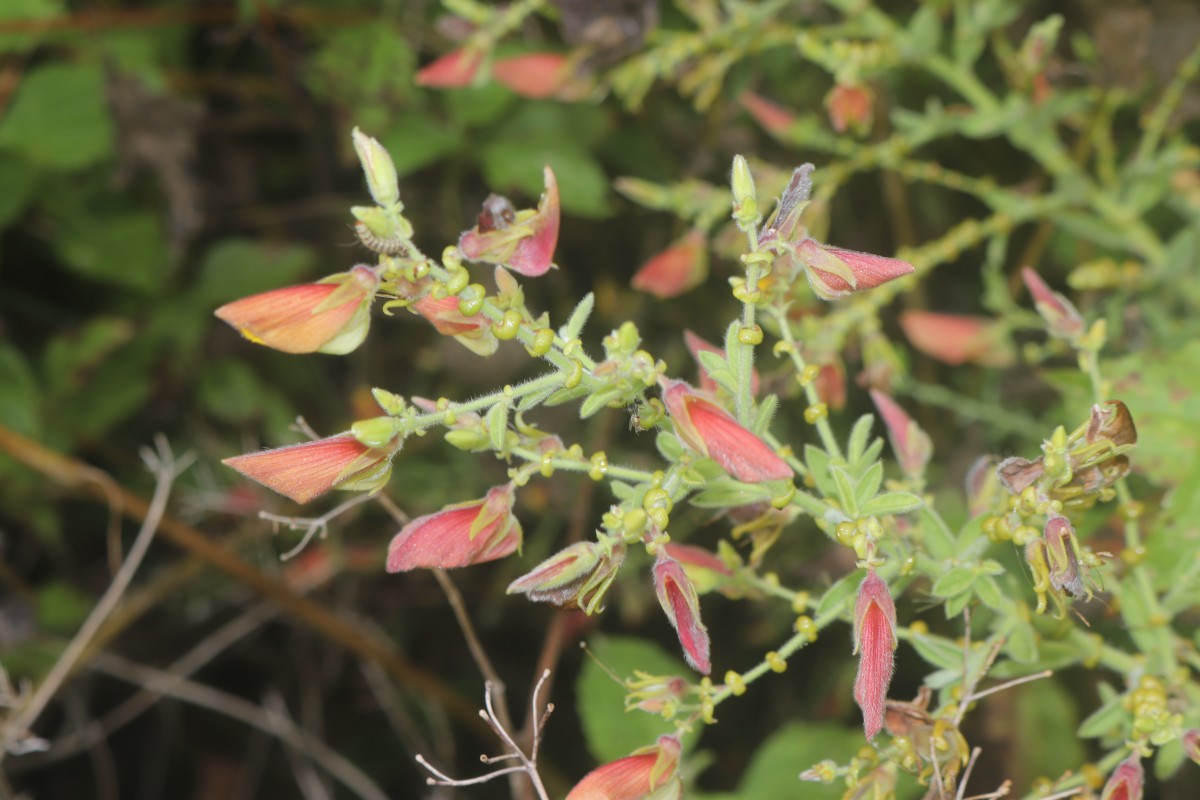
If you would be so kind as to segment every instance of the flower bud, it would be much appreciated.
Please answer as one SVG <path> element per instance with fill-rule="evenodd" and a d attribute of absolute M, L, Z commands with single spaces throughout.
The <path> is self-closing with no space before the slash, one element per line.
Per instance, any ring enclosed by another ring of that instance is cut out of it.
<path fill-rule="evenodd" d="M 556 96 L 572 77 L 572 66 L 567 56 L 559 53 L 527 53 L 520 55 L 498 59 L 493 62 L 491 69 L 493 78 L 519 96 L 531 99 L 544 99 Z"/>
<path fill-rule="evenodd" d="M 667 555 L 664 548 L 659 550 L 653 571 L 656 594 L 660 604 L 677 634 L 688 664 L 700 673 L 707 675 L 711 671 L 709 635 L 700 618 L 699 602 L 695 588 L 680 563 Z"/>
<path fill-rule="evenodd" d="M 1085 321 L 1072 303 L 1064 296 L 1050 289 L 1037 273 L 1027 266 L 1022 270 L 1022 278 L 1034 300 L 1036 310 L 1046 323 L 1048 332 L 1053 336 L 1071 341 L 1085 332 Z"/>
<path fill-rule="evenodd" d="M 929 437 L 907 413 L 886 394 L 880 391 L 872 389 L 870 394 L 887 428 L 892 448 L 903 471 L 911 478 L 915 478 L 923 474 L 926 466 L 932 454 L 932 444 Z"/>
<path fill-rule="evenodd" d="M 491 561 L 508 555 L 520 548 L 523 530 L 512 512 L 514 496 L 513 486 L 509 484 L 491 489 L 483 499 L 450 505 L 437 512 L 410 521 L 391 541 L 388 548 L 387 571 L 393 573 L 419 568 L 454 568 Z"/>
<path fill-rule="evenodd" d="M 1184 751 L 1188 758 L 1200 765 L 1200 729 L 1193 728 L 1185 731 L 1182 737 L 1182 743 Z"/>
<path fill-rule="evenodd" d="M 381 206 L 387 208 L 396 205 L 399 201 L 398 179 L 394 163 L 386 149 L 375 139 L 364 134 L 356 127 L 352 134 L 353 144 L 362 166 L 372 198 Z"/>
<path fill-rule="evenodd" d="M 895 632 L 896 622 L 895 607 L 886 583 L 870 568 L 866 577 L 860 586 L 854 612 L 854 653 L 859 654 L 859 665 L 854 687 L 854 699 L 863 712 L 864 731 L 868 741 L 874 738 L 883 726 L 887 692 L 894 669 L 894 652 L 898 643 Z"/>
<path fill-rule="evenodd" d="M 664 546 L 667 555 L 680 563 L 697 593 L 701 595 L 721 588 L 733 574 L 728 565 L 717 555 L 699 547 L 671 542 Z"/>
<path fill-rule="evenodd" d="M 732 166 L 731 185 L 734 203 L 735 212 L 740 209 L 752 209 L 757 206 L 755 184 L 747 161 L 742 155 L 735 155 Z"/>
<path fill-rule="evenodd" d="M 548 602 L 564 608 L 579 608 L 589 615 L 603 610 L 602 602 L 624 559 L 626 551 L 625 544 L 620 540 L 602 535 L 598 541 L 573 544 L 544 561 L 531 571 L 513 581 L 506 589 L 507 594 L 524 593 L 534 602 Z"/>

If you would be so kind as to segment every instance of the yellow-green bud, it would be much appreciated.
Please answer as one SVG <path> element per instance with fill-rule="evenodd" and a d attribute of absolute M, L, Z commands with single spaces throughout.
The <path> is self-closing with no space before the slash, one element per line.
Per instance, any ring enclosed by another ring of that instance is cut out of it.
<path fill-rule="evenodd" d="M 399 194 L 397 174 L 393 161 L 384 147 L 376 140 L 364 134 L 356 127 L 352 133 L 353 144 L 365 174 L 370 192 L 373 198 L 380 206 L 391 207 L 399 202 Z"/>

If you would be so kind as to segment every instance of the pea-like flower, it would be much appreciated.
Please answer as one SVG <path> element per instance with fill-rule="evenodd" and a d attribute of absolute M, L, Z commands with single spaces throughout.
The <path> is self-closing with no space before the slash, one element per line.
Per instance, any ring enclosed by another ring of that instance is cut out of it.
<path fill-rule="evenodd" d="M 682 796 L 682 777 L 677 773 L 682 749 L 679 739 L 672 736 L 661 736 L 655 745 L 639 750 L 628 756 L 598 767 L 583 778 L 567 795 L 566 800 L 679 800 Z"/>
<path fill-rule="evenodd" d="M 464 47 L 453 51 L 437 59 L 418 71 L 414 79 L 418 85 L 433 88 L 459 88 L 469 86 L 473 81 L 483 60 L 483 55 L 476 50 Z"/>
<path fill-rule="evenodd" d="M 560 220 L 560 205 L 558 188 L 555 176 L 551 168 L 547 165 L 544 169 L 544 190 L 536 210 L 527 209 L 508 214 L 493 213 L 486 205 L 478 225 L 460 235 L 459 248 L 468 260 L 499 264 L 528 277 L 541 276 L 553 266 L 553 257 L 557 242 Z"/>
<path fill-rule="evenodd" d="M 871 740 L 882 729 L 888 688 L 894 669 L 894 652 L 898 644 L 895 632 L 896 622 L 895 606 L 884 580 L 878 576 L 874 569 L 870 570 L 860 586 L 854 612 L 854 653 L 859 656 L 858 672 L 854 685 L 854 699 L 862 710 L 866 739 Z"/>
<path fill-rule="evenodd" d="M 656 594 L 663 611 L 676 631 L 686 659 L 692 668 L 703 674 L 709 674 L 711 670 L 709 634 L 700 617 L 699 601 L 696 590 L 681 564 L 660 548 L 653 571 Z"/>
<path fill-rule="evenodd" d="M 1144 772 L 1140 762 L 1140 758 L 1135 754 L 1119 764 L 1110 776 L 1103 789 L 1100 800 L 1142 800 L 1144 785 Z"/>
<path fill-rule="evenodd" d="M 1003 367 L 1010 365 L 1015 358 L 1005 332 L 995 320 L 975 315 L 950 314 L 913 309 L 902 313 L 899 319 L 899 324 L 913 347 L 936 360 L 953 365 L 972 363 L 984 366 Z"/>
<path fill-rule="evenodd" d="M 387 571 L 393 573 L 419 568 L 456 568 L 502 558 L 517 550 L 522 543 L 522 527 L 511 511 L 515 495 L 511 483 L 491 489 L 483 499 L 446 506 L 439 511 L 410 521 L 391 541 L 388 548 Z"/>
<path fill-rule="evenodd" d="M 790 480 L 794 474 L 790 466 L 769 446 L 753 433 L 741 425 L 709 393 L 698 391 L 684 382 L 663 379 L 663 402 L 673 421 L 676 434 L 685 445 L 699 454 L 713 458 L 727 472 L 742 482 L 759 482 L 773 480 Z"/>
<path fill-rule="evenodd" d="M 693 229 L 642 265 L 632 279 L 631 284 L 633 288 L 650 294 L 661 299 L 671 298 L 684 293 L 702 283 L 708 274 L 708 259 L 707 240 L 703 230 Z"/>
<path fill-rule="evenodd" d="M 372 491 L 384 485 L 390 475 L 392 457 L 399 450 L 403 440 L 396 437 L 377 446 L 368 446 L 349 432 L 317 440 L 233 457 L 222 462 L 249 478 L 299 503 L 305 503 L 333 489 Z"/>
<path fill-rule="evenodd" d="M 903 471 L 911 478 L 921 476 L 932 454 L 932 444 L 930 438 L 910 416 L 890 397 L 882 391 L 871 389 L 870 395 L 887 429 L 892 448 Z"/>
<path fill-rule="evenodd" d="M 317 352 L 340 355 L 350 352 L 359 346 L 366 337 L 370 320 L 370 307 L 380 282 L 375 270 L 359 264 L 347 272 L 333 275 L 315 283 L 286 287 L 240 299 L 218 308 L 215 315 L 236 329 L 248 340 L 288 353 L 308 353 Z"/>
<path fill-rule="evenodd" d="M 1086 328 L 1085 321 L 1072 303 L 1063 295 L 1052 290 L 1033 269 L 1026 267 L 1022 269 L 1022 279 L 1032 295 L 1036 309 L 1046 323 L 1047 331 L 1053 336 L 1068 340 L 1073 339 L 1083 334 Z"/>

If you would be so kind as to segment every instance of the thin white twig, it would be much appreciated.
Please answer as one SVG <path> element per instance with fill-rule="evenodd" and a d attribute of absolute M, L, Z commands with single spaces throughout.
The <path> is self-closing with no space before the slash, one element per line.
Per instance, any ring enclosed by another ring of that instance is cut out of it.
<path fill-rule="evenodd" d="M 958 790 L 956 794 L 956 800 L 964 800 L 965 790 L 978 757 L 983 750 L 979 747 L 975 747 L 971 752 L 968 762 L 959 781 Z"/>
<path fill-rule="evenodd" d="M 173 482 L 194 460 L 194 454 L 186 453 L 177 460 L 171 452 L 167 440 L 160 434 L 155 437 L 156 452 L 143 447 L 139 454 L 156 479 L 154 493 L 142 525 L 121 568 L 80 629 L 25 705 L 5 725 L 3 733 L 4 746 L 0 751 L 1 762 L 6 752 L 13 752 L 20 741 L 29 737 L 29 730 L 74 668 L 89 643 L 116 606 L 131 582 L 147 551 L 164 514 Z"/>
<path fill-rule="evenodd" d="M 982 691 L 973 693 L 964 701 L 964 706 L 968 703 L 979 699 L 988 695 L 1003 691 L 1014 686 L 1052 676 L 1054 671 L 1048 669 L 1041 672 L 1017 678 Z"/>
<path fill-rule="evenodd" d="M 312 518 L 283 516 L 264 511 L 259 512 L 259 518 L 274 522 L 276 533 L 280 524 L 292 530 L 304 530 L 305 532 L 300 542 L 280 556 L 280 561 L 288 561 L 304 550 L 316 535 L 323 539 L 328 535 L 328 522 L 348 510 L 372 499 L 371 494 L 357 494 L 321 516 Z"/>
<path fill-rule="evenodd" d="M 291 746 L 285 746 L 285 751 L 293 767 L 297 785 L 306 800 L 332 800 L 313 764 L 301 757 L 308 754 L 301 749 Z M 299 728 L 287 711 L 286 705 L 277 691 L 272 690 L 265 697 L 262 705 L 267 722 L 272 726 L 274 734 L 282 739 L 284 732 L 289 728 Z"/>

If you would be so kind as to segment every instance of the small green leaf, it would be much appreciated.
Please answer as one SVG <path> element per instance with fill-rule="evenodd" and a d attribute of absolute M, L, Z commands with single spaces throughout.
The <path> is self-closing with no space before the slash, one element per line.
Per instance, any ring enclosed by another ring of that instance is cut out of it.
<path fill-rule="evenodd" d="M 864 471 L 859 479 L 855 492 L 856 507 L 863 509 L 875 498 L 882 484 L 884 471 L 882 462 L 876 461 Z"/>
<path fill-rule="evenodd" d="M 946 638 L 932 634 L 924 633 L 913 633 L 907 640 L 922 658 L 931 664 L 942 669 L 955 670 L 961 673 L 964 658 L 962 646 Z"/>
<path fill-rule="evenodd" d="M 1027 620 L 1018 620 L 1013 627 L 1005 643 L 1003 650 L 1012 660 L 1020 664 L 1031 664 L 1038 659 L 1038 648 L 1037 635 L 1032 625 Z"/>
<path fill-rule="evenodd" d="M 778 407 L 779 399 L 777 395 L 773 394 L 767 394 L 760 402 L 753 421 L 751 427 L 752 432 L 761 437 L 765 435 Z"/>
<path fill-rule="evenodd" d="M 953 619 L 961 616 L 964 610 L 974 598 L 974 594 L 968 591 L 950 598 L 945 601 L 944 606 L 944 612 L 947 619 Z"/>
<path fill-rule="evenodd" d="M 865 414 L 858 419 L 852 429 L 847 446 L 847 459 L 852 468 L 857 469 L 861 462 L 868 443 L 874 421 L 873 415 Z"/>
<path fill-rule="evenodd" d="M 690 497 L 689 502 L 694 506 L 706 508 L 732 508 L 769 500 L 772 494 L 767 488 L 754 484 L 741 483 L 731 478 L 711 480 L 706 487 Z"/>
<path fill-rule="evenodd" d="M 986 605 L 994 610 L 1002 610 L 1005 605 L 1005 600 L 995 579 L 989 575 L 983 573 L 976 581 L 973 587 L 976 595 Z"/>
<path fill-rule="evenodd" d="M 831 511 L 836 511 L 824 501 L 810 494 L 798 489 L 793 497 L 793 503 L 797 505 L 813 518 L 820 520 L 827 519 L 828 515 Z M 839 521 L 844 520 L 845 516 L 842 512 L 838 511 Z"/>
<path fill-rule="evenodd" d="M 817 617 L 823 617 L 831 613 L 841 614 L 848 601 L 857 594 L 857 590 L 863 579 L 862 575 L 856 571 L 848 574 L 833 584 L 822 596 L 817 606 L 816 613 Z"/>
<path fill-rule="evenodd" d="M 926 505 L 922 510 L 920 516 L 923 541 L 931 557 L 940 560 L 954 558 L 958 553 L 958 546 L 954 536 L 940 515 Z"/>
<path fill-rule="evenodd" d="M 567 321 L 559 330 L 559 336 L 566 341 L 577 339 L 580 335 L 594 307 L 595 295 L 589 291 L 579 302 L 571 313 Z"/>
<path fill-rule="evenodd" d="M 31 69 L 23 75 L 8 109 L 0 121 L 0 148 L 20 153 L 33 163 L 55 170 L 72 171 L 93 165 L 109 157 L 113 151 L 114 131 L 107 105 L 103 70 L 99 64 L 74 64 L 52 63 Z"/>
<path fill-rule="evenodd" d="M 579 414 L 581 419 L 586 419 L 596 414 L 621 396 L 623 389 L 619 386 L 605 386 L 592 394 L 580 405 Z"/>
<path fill-rule="evenodd" d="M 664 459 L 670 462 L 677 462 L 683 455 L 685 450 L 679 439 L 672 433 L 661 431 L 657 435 L 655 441 L 656 447 L 658 451 Z"/>
<path fill-rule="evenodd" d="M 1077 730 L 1076 735 L 1082 738 L 1099 738 L 1114 734 L 1123 735 L 1129 723 L 1129 712 L 1122 707 L 1122 698 L 1118 695 L 1102 705 L 1094 711 L 1082 722 Z"/>
<path fill-rule="evenodd" d="M 507 401 L 499 401 L 487 413 L 486 420 L 491 446 L 497 452 L 504 452 L 508 429 L 509 406 Z"/>
<path fill-rule="evenodd" d="M 940 575 L 934 583 L 932 589 L 934 595 L 945 598 L 953 597 L 969 590 L 976 579 L 977 575 L 973 569 L 965 566 L 955 566 Z"/>
<path fill-rule="evenodd" d="M 836 496 L 841 506 L 850 517 L 859 517 L 858 506 L 855 494 L 855 486 L 845 468 L 841 466 L 833 466 L 830 471 L 836 487 Z"/>
<path fill-rule="evenodd" d="M 903 514 L 920 509 L 924 504 L 920 497 L 906 492 L 890 492 L 873 497 L 870 501 L 862 505 L 860 513 L 865 516 L 879 516 Z"/>
<path fill-rule="evenodd" d="M 805 461 L 812 476 L 817 486 L 825 496 L 834 496 L 837 492 L 837 487 L 830 473 L 830 466 L 831 460 L 828 454 L 820 448 L 811 444 L 805 444 Z"/>
<path fill-rule="evenodd" d="M 0 424 L 20 433 L 35 437 L 40 435 L 42 402 L 35 374 L 20 351 L 8 342 L 0 341 Z"/>

